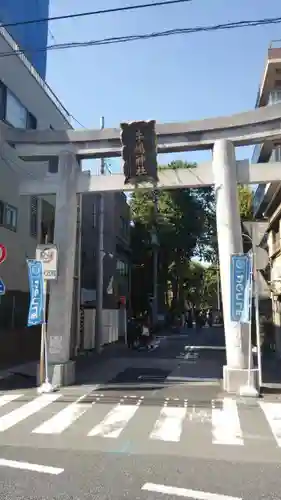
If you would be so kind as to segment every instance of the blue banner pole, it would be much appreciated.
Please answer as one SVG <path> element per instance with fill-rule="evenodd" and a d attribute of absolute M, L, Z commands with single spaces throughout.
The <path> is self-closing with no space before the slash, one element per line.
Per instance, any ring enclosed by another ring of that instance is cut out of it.
<path fill-rule="evenodd" d="M 47 285 L 47 280 L 44 280 L 43 287 L 44 294 L 43 309 L 43 318 L 44 320 L 42 324 L 41 337 L 41 352 L 44 352 L 43 356 L 45 363 L 45 379 L 43 383 L 43 375 L 44 371 L 42 367 L 42 380 L 41 385 L 38 389 L 38 393 L 50 393 L 55 391 L 55 389 L 49 380 L 48 361 L 48 356 L 47 333 L 46 319 Z"/>
<path fill-rule="evenodd" d="M 249 324 L 249 333 L 248 354 L 248 387 L 252 386 L 251 385 L 251 381 L 252 355 L 252 311 L 253 289 L 253 265 L 254 263 L 253 252 L 251 252 L 250 257 L 249 281 L 250 292 L 249 295 L 249 315 L 250 319 Z"/>
<path fill-rule="evenodd" d="M 28 315 L 27 326 L 31 327 L 37 325 L 42 324 L 43 320 L 44 297 L 43 282 L 43 267 L 42 262 L 34 260 L 27 260 L 28 269 L 28 273 L 30 294 L 30 303 Z"/>

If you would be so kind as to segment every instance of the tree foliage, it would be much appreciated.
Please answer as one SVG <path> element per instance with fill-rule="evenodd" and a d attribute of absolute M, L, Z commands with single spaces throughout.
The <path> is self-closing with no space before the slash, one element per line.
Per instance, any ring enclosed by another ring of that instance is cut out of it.
<path fill-rule="evenodd" d="M 184 286 L 184 293 L 186 304 L 186 306 L 191 307 L 192 305 L 199 308 L 217 308 L 218 292 L 218 276 L 217 265 L 202 265 L 200 262 L 192 261 L 187 264 Z"/>
<path fill-rule="evenodd" d="M 139 300 L 139 308 L 141 301 L 143 307 L 148 308 L 148 298 L 152 293 L 152 257 L 151 232 L 156 229 L 158 240 L 159 284 L 158 288 L 160 305 L 167 306 L 170 300 L 173 306 L 183 307 L 184 295 L 183 290 L 184 276 L 186 265 L 195 256 L 205 259 L 212 260 L 213 256 L 214 246 L 209 243 L 215 239 L 215 229 L 214 192 L 212 188 L 199 188 L 195 189 L 169 190 L 157 192 L 157 215 L 155 215 L 154 195 L 152 191 L 141 191 L 135 190 L 130 201 L 133 225 L 132 230 L 133 269 L 132 280 L 135 289 L 146 295 L 146 299 Z M 194 166 L 183 162 L 173 162 L 166 167 L 159 167 L 163 169 L 195 168 Z M 134 292 L 133 305 L 138 302 Z M 140 246 L 142 246 L 144 254 L 140 254 Z M 144 270 L 144 260 L 146 264 L 146 270 Z"/>
<path fill-rule="evenodd" d="M 253 220 L 254 217 L 253 212 L 253 193 L 249 187 L 245 185 L 238 185 L 238 195 L 240 210 L 241 219 L 244 220 Z"/>
<path fill-rule="evenodd" d="M 217 299 L 217 247 L 215 201 L 215 195 L 213 187 L 203 188 L 159 191 L 157 195 L 157 217 L 155 210 L 155 199 L 152 191 L 134 190 L 130 202 L 132 218 L 131 236 L 132 250 L 132 305 L 135 312 L 141 312 L 149 309 L 149 298 L 153 293 L 153 250 L 151 236 L 152 232 L 156 231 L 158 239 L 158 292 L 159 310 L 169 308 L 182 311 L 186 301 L 198 306 L 215 307 Z M 247 186 L 238 186 L 238 191 L 241 215 L 242 219 L 252 220 L 253 216 L 252 205 L 253 198 L 252 193 Z M 185 168 L 194 169 L 196 165 L 178 161 L 158 168 L 163 170 L 167 168 L 175 170 Z M 201 260 L 213 264 L 207 267 L 193 261 L 194 257 Z"/>

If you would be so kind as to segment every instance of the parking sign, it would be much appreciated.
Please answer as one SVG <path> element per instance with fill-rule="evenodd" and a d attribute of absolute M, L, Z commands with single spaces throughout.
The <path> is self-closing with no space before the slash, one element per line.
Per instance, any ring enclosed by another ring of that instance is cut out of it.
<path fill-rule="evenodd" d="M 36 260 L 42 261 L 43 265 L 44 279 L 47 280 L 57 280 L 58 255 L 58 251 L 56 245 L 52 244 L 47 244 L 45 245 L 37 245 L 36 252 Z"/>

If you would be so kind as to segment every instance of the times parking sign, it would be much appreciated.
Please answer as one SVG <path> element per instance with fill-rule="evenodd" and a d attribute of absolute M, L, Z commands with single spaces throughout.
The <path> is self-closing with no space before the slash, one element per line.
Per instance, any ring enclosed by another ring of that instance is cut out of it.
<path fill-rule="evenodd" d="M 48 244 L 44 245 L 38 245 L 36 249 L 36 260 L 42 261 L 43 267 L 44 280 L 56 280 L 58 275 L 57 271 L 58 263 L 58 251 L 56 245 L 52 244 Z"/>

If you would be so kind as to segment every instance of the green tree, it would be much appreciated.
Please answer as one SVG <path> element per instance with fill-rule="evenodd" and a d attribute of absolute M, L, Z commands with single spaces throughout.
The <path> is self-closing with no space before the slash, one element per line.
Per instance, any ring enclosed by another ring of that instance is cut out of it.
<path fill-rule="evenodd" d="M 159 191 L 157 196 L 158 210 L 155 219 L 154 197 L 152 191 L 135 190 L 132 194 L 130 203 L 133 223 L 131 240 L 133 264 L 132 277 L 132 301 L 135 311 L 140 312 L 149 308 L 149 297 L 153 292 L 152 275 L 153 277 L 152 259 L 151 232 L 156 229 L 159 243 L 159 250 L 158 291 L 160 306 L 171 305 L 174 309 L 178 308 L 182 310 L 185 299 L 197 304 L 199 297 L 205 297 L 201 301 L 200 305 L 212 306 L 217 294 L 217 262 L 218 258 L 216 226 L 215 195 L 213 187 L 204 188 Z M 253 218 L 252 204 L 253 198 L 251 190 L 246 186 L 238 186 L 238 190 L 241 218 L 249 220 Z M 179 161 L 158 167 L 163 170 L 167 168 L 176 170 L 184 168 L 194 169 L 197 165 Z M 215 264 L 206 268 L 200 264 L 192 262 L 193 257 Z"/>
<path fill-rule="evenodd" d="M 253 193 L 249 186 L 245 185 L 238 185 L 238 195 L 240 210 L 241 219 L 244 220 L 252 220 L 254 219 L 253 210 Z"/>
<path fill-rule="evenodd" d="M 203 303 L 203 307 L 212 308 L 216 308 L 218 301 L 218 265 L 211 265 L 204 268 L 203 277 L 202 297 Z"/>
<path fill-rule="evenodd" d="M 193 305 L 200 308 L 215 308 L 217 305 L 217 286 L 218 282 L 217 265 L 204 265 L 196 261 L 192 261 L 187 264 L 186 269 L 184 283 L 184 295 L 186 303 L 189 307 Z"/>
<path fill-rule="evenodd" d="M 157 218 L 155 218 L 154 201 L 153 193 L 135 190 L 131 198 L 131 208 L 134 230 L 146 235 L 146 240 L 151 231 L 156 228 L 159 244 L 159 294 L 162 304 L 167 303 L 169 287 L 172 291 L 172 306 L 182 308 L 184 299 L 183 288 L 186 264 L 195 255 L 206 258 L 206 256 L 210 257 L 213 250 L 209 242 L 213 236 L 215 228 L 214 223 L 215 218 L 214 211 L 214 193 L 212 188 L 203 189 L 188 189 L 160 191 L 158 195 L 158 205 Z M 181 162 L 173 162 L 167 166 L 159 169 L 171 168 L 175 170 L 181 168 L 194 168 L 194 165 Z M 151 245 L 146 241 L 146 259 L 152 259 Z M 152 266 L 147 264 L 152 278 Z M 153 286 L 147 286 L 144 293 Z M 141 264 L 133 262 L 135 266 Z"/>

